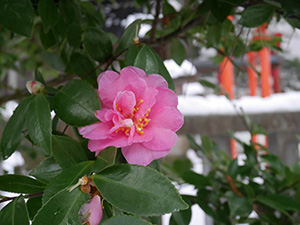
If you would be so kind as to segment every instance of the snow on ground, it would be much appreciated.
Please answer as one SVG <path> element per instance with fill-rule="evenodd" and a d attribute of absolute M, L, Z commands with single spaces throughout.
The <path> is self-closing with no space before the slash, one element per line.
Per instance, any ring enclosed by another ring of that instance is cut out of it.
<path fill-rule="evenodd" d="M 260 113 L 277 112 L 287 112 L 300 111 L 300 92 L 289 92 L 287 93 L 282 93 L 274 94 L 269 97 L 264 98 L 257 96 L 245 96 L 235 100 L 231 101 L 224 96 L 209 95 L 204 97 L 202 96 L 179 96 L 179 104 L 178 109 L 185 115 L 205 115 L 236 114 L 234 104 L 239 108 L 241 107 L 246 114 Z"/>

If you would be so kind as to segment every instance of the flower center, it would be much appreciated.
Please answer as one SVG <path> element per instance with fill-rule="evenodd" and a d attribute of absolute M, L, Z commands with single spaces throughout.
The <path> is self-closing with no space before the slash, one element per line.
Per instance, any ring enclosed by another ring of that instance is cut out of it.
<path fill-rule="evenodd" d="M 123 115 L 127 118 L 122 121 L 121 122 L 121 127 L 120 127 L 114 132 L 118 133 L 121 129 L 125 134 L 125 135 L 129 136 L 131 129 L 132 126 L 134 125 L 135 130 L 138 134 L 142 136 L 144 132 L 143 129 L 150 121 L 152 119 L 148 119 L 148 116 L 151 111 L 150 108 L 143 117 L 139 118 L 135 118 L 135 116 L 137 112 L 139 109 L 140 104 L 144 102 L 143 98 L 142 100 L 141 98 L 135 106 L 134 105 L 133 112 L 129 115 Z M 122 112 L 122 110 L 116 103 L 116 109 L 120 112 Z"/>

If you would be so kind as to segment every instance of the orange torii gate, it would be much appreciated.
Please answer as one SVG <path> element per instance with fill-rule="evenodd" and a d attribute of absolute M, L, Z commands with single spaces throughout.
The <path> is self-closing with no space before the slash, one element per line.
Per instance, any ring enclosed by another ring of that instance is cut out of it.
<path fill-rule="evenodd" d="M 267 47 L 263 47 L 258 53 L 254 52 L 250 52 L 247 54 L 248 58 L 248 64 L 247 68 L 248 76 L 248 84 L 249 92 L 250 96 L 257 96 L 257 90 L 258 76 L 256 70 L 256 59 L 259 59 L 260 66 L 261 68 L 260 75 L 261 97 L 269 97 L 271 93 L 271 89 L 270 80 L 272 76 L 274 80 L 274 91 L 275 93 L 280 91 L 279 69 L 278 64 L 272 71 L 271 62 L 271 51 Z M 225 57 L 223 61 L 220 65 L 219 74 L 219 81 L 221 86 L 228 94 L 230 99 L 234 99 L 234 68 L 232 63 L 228 57 Z M 266 29 L 267 25 L 263 25 L 255 30 L 257 34 L 253 39 L 256 40 L 270 40 L 271 38 L 266 35 Z M 231 138 L 231 157 L 236 159 L 237 155 L 235 144 L 235 141 Z M 253 135 L 252 139 L 255 144 L 257 141 L 257 137 Z M 265 136 L 265 146 L 268 147 L 268 140 Z M 232 17 L 227 19 L 232 20 Z M 280 34 L 275 35 L 280 37 Z"/>

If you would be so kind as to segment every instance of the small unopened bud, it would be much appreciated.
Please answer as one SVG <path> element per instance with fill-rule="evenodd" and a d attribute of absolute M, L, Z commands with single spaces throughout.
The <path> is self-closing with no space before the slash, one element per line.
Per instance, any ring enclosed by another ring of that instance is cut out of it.
<path fill-rule="evenodd" d="M 39 93 L 44 93 L 45 91 L 45 87 L 41 82 L 37 81 L 29 81 L 26 83 L 26 87 L 30 94 L 37 95 Z"/>

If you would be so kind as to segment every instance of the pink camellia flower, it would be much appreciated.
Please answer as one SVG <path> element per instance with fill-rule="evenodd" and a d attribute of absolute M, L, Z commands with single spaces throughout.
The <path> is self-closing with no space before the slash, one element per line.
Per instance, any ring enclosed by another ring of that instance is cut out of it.
<path fill-rule="evenodd" d="M 97 154 L 108 146 L 113 146 L 120 147 L 127 162 L 132 164 L 147 165 L 156 159 L 166 156 L 177 141 L 177 136 L 175 132 L 183 125 L 183 116 L 177 108 L 178 102 L 177 96 L 172 90 L 168 89 L 168 85 L 162 76 L 156 74 L 146 75 L 144 71 L 135 67 L 127 67 L 121 70 L 120 74 L 112 71 L 106 71 L 99 75 L 98 80 L 98 94 L 101 101 L 102 110 L 97 110 L 95 116 L 101 121 L 78 129 L 81 135 L 89 140 L 88 148 Z"/>
<path fill-rule="evenodd" d="M 97 195 L 95 195 L 89 202 L 84 204 L 79 211 L 79 219 L 81 223 L 81 224 L 94 225 L 99 225 L 101 221 L 103 213 L 102 208 L 101 202 L 101 198 Z"/>

